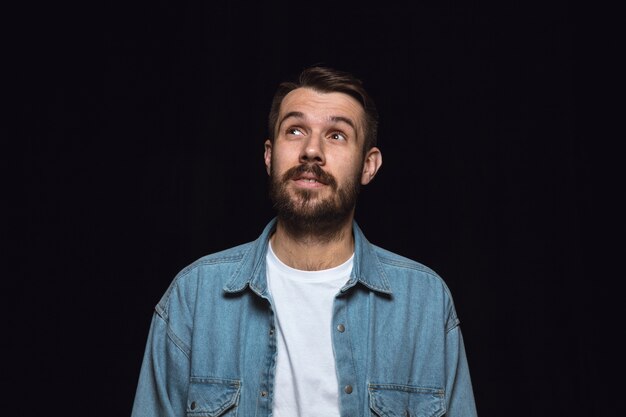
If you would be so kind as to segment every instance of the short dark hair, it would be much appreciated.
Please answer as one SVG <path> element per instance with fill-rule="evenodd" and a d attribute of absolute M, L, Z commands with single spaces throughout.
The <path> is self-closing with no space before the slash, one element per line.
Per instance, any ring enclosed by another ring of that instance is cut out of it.
<path fill-rule="evenodd" d="M 296 81 L 289 81 L 281 83 L 274 94 L 268 120 L 270 141 L 273 141 L 276 134 L 277 123 L 281 104 L 286 95 L 297 88 L 309 88 L 322 93 L 340 92 L 349 95 L 360 103 L 364 110 L 364 153 L 376 145 L 378 124 L 378 113 L 374 101 L 366 91 L 361 81 L 349 73 L 321 66 L 312 66 L 303 70 Z"/>

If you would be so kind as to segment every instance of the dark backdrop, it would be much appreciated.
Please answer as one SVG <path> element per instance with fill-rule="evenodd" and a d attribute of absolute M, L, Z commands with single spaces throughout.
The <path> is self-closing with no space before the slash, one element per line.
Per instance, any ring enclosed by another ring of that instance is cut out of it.
<path fill-rule="evenodd" d="M 155 1 L 120 4 L 49 4 L 21 12 L 25 22 L 15 34 L 18 94 L 14 101 L 21 133 L 15 169 L 8 178 L 17 197 L 9 200 L 16 211 L 8 224 L 18 232 L 11 242 L 11 278 L 4 282 L 11 299 L 7 342 L 23 359 L 15 360 L 14 392 L 5 405 L 19 415 L 65 410 L 62 414 L 129 415 L 153 308 L 178 270 L 202 255 L 254 239 L 273 214 L 266 195 L 266 178 L 262 158 L 268 108 L 276 84 L 310 64 L 321 63 L 352 72 L 362 78 L 377 102 L 381 116 L 379 142 L 385 162 L 375 182 L 363 190 L 356 217 L 370 241 L 432 267 L 442 275 L 453 292 L 465 339 L 480 416 L 600 415 L 610 409 L 598 355 L 606 341 L 594 315 L 603 294 L 590 284 L 598 277 L 597 261 L 607 254 L 598 248 L 604 236 L 598 229 L 597 192 L 593 177 L 593 145 L 579 131 L 574 98 L 577 94 L 572 10 L 566 1 L 550 1 L 537 6 L 522 2 L 380 2 L 376 5 L 308 4 L 295 8 L 292 3 L 251 4 Z"/>

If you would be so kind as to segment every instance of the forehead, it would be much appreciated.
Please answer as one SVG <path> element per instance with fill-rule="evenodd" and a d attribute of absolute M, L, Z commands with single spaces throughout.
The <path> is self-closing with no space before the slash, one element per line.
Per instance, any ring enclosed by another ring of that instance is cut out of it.
<path fill-rule="evenodd" d="M 362 105 L 354 98 L 346 94 L 338 92 L 321 92 L 308 88 L 298 88 L 287 94 L 281 103 L 279 115 L 279 121 L 286 114 L 290 112 L 300 112 L 308 119 L 328 120 L 337 116 L 349 118 L 355 122 L 359 130 L 362 130 L 364 113 Z"/>

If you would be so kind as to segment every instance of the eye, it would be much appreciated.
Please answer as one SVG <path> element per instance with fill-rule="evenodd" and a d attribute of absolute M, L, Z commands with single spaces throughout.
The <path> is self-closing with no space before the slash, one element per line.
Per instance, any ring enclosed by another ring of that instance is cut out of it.
<path fill-rule="evenodd" d="M 286 130 L 286 134 L 290 135 L 299 136 L 303 135 L 303 133 L 299 128 L 295 128 L 289 128 Z"/>
<path fill-rule="evenodd" d="M 347 139 L 346 135 L 340 132 L 335 132 L 330 135 L 330 137 L 331 139 L 340 141 L 344 141 Z"/>

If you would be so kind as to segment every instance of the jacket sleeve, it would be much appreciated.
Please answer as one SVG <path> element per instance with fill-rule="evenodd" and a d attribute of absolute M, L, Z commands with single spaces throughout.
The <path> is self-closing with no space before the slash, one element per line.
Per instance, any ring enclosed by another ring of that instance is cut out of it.
<path fill-rule="evenodd" d="M 453 312 L 454 318 L 452 324 L 446 333 L 446 343 L 445 341 L 446 357 L 446 417 L 473 417 L 477 416 L 470 376 L 462 335 L 457 319 Z"/>
<path fill-rule="evenodd" d="M 131 417 L 181 417 L 185 414 L 190 368 L 190 349 L 172 330 L 167 320 L 160 314 L 157 307 L 157 312 L 154 313 L 147 342 Z"/>

